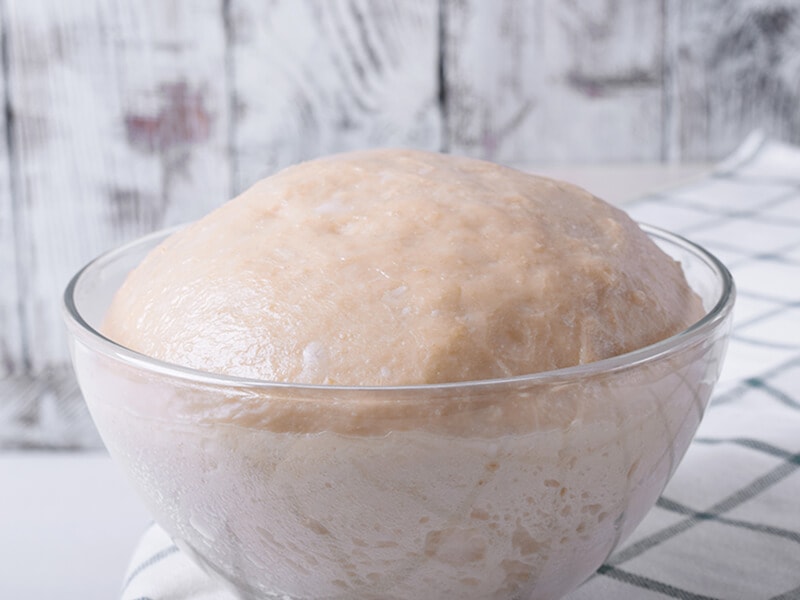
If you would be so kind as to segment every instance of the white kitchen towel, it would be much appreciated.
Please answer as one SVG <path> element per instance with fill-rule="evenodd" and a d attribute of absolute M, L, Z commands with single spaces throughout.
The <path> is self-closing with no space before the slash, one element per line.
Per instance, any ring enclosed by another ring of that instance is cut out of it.
<path fill-rule="evenodd" d="M 701 180 L 640 199 L 625 207 L 635 219 L 677 232 L 714 252 L 732 270 L 738 289 L 733 333 L 722 377 L 698 434 L 662 497 L 630 538 L 617 550 L 588 582 L 567 597 L 571 600 L 600 600 L 677 598 L 684 600 L 800 600 L 800 149 L 753 136 L 730 158 Z M 211 580 L 182 553 L 156 524 L 146 532 L 135 552 L 123 586 L 122 600 L 234 600 L 234 596 Z"/>

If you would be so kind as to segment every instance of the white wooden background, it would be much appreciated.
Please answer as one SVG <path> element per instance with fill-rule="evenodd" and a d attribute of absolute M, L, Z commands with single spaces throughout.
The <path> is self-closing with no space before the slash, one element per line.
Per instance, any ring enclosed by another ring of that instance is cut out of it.
<path fill-rule="evenodd" d="M 59 298 L 70 275 L 98 253 L 151 230 L 198 217 L 258 179 L 289 163 L 339 150 L 378 145 L 400 145 L 448 151 L 512 163 L 715 160 L 733 149 L 746 133 L 758 127 L 777 138 L 800 143 L 800 0 L 0 0 L 0 336 L 0 447 L 85 447 L 99 444 L 68 367 Z"/>

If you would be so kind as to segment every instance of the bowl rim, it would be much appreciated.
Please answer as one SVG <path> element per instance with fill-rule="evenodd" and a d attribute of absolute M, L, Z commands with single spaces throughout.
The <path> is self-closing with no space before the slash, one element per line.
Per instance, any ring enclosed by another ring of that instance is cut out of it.
<path fill-rule="evenodd" d="M 67 326 L 71 333 L 94 351 L 134 368 L 199 384 L 251 390 L 305 390 L 314 393 L 368 392 L 373 398 L 376 393 L 397 393 L 484 387 L 553 383 L 559 383 L 619 371 L 651 362 L 707 338 L 732 312 L 736 294 L 736 288 L 732 275 L 722 262 L 706 249 L 682 236 L 652 225 L 636 222 L 649 237 L 675 245 L 703 261 L 716 275 L 721 284 L 721 291 L 715 304 L 699 320 L 680 332 L 654 343 L 632 351 L 589 363 L 510 377 L 425 384 L 414 384 L 383 386 L 377 385 L 332 385 L 264 380 L 207 372 L 156 359 L 121 345 L 104 335 L 85 320 L 75 302 L 75 291 L 85 274 L 110 262 L 134 248 L 164 239 L 188 225 L 183 224 L 158 230 L 102 253 L 82 267 L 70 280 L 64 291 L 62 309 Z"/>

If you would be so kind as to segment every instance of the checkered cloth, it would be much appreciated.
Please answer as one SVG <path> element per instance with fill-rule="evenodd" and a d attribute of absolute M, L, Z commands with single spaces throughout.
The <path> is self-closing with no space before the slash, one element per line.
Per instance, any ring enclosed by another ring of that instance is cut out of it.
<path fill-rule="evenodd" d="M 698 434 L 662 497 L 626 543 L 618 549 L 588 582 L 568 596 L 568 600 L 656 599 L 709 600 L 800 599 L 800 148 L 769 142 L 755 134 L 730 158 L 702 180 L 641 199 L 626 207 L 635 219 L 675 231 L 712 250 L 731 270 L 739 288 L 734 329 L 722 377 Z M 211 581 L 176 548 L 164 531 L 154 525 L 144 535 L 134 555 L 122 592 L 122 600 L 233 600 L 233 596 Z"/>

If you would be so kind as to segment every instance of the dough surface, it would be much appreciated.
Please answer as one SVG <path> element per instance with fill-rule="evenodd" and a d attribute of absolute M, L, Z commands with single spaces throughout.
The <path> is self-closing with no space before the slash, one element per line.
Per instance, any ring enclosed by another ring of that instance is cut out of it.
<path fill-rule="evenodd" d="M 703 316 L 700 301 L 687 285 L 679 264 L 660 251 L 624 212 L 571 185 L 477 160 L 409 150 L 374 150 L 343 154 L 296 165 L 262 181 L 202 219 L 170 237 L 137 267 L 119 290 L 106 316 L 103 333 L 119 344 L 158 359 L 204 371 L 274 381 L 350 385 L 399 385 L 476 380 L 520 375 L 591 362 L 646 346 L 683 330 Z"/>

